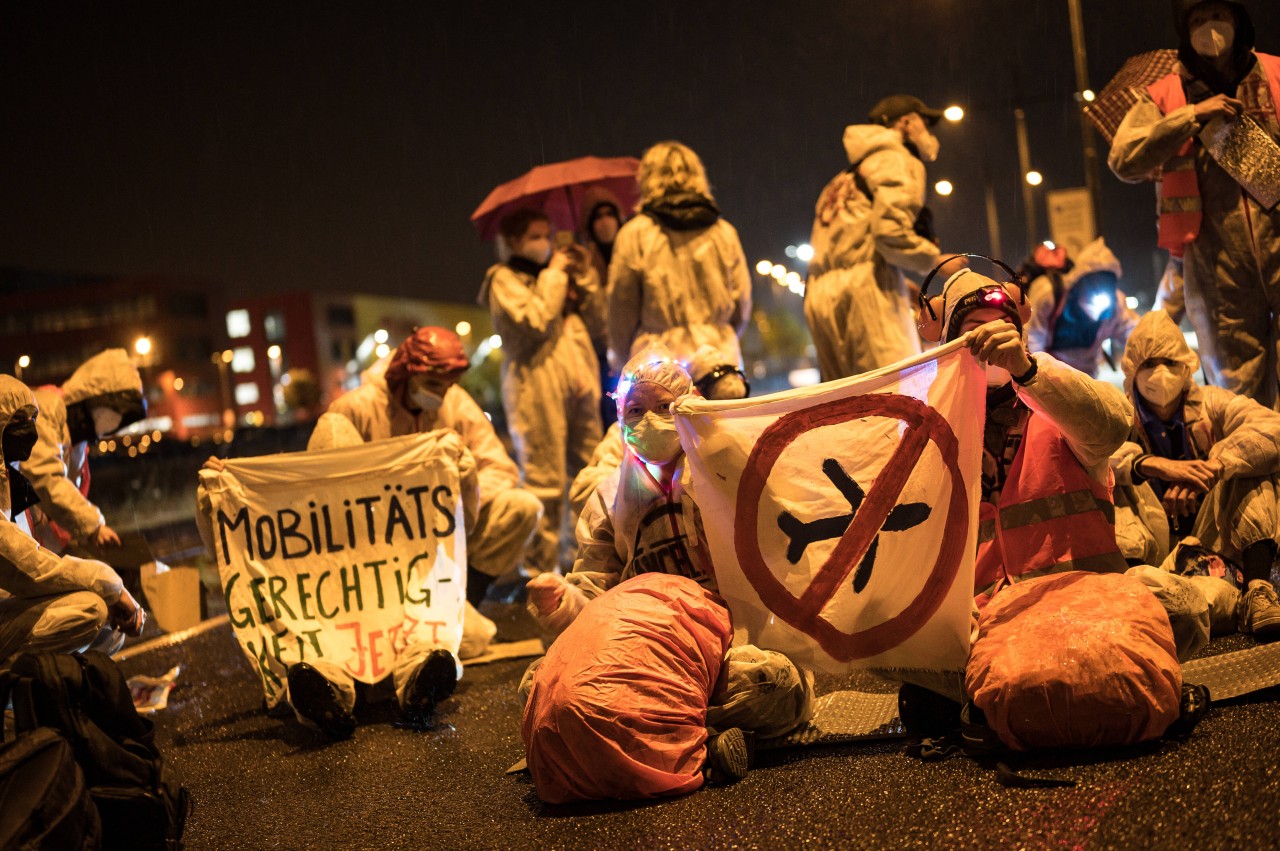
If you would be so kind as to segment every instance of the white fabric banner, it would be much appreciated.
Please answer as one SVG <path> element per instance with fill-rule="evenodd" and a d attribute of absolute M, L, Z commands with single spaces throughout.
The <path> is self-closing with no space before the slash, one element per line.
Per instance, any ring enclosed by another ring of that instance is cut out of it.
<path fill-rule="evenodd" d="M 984 371 L 960 340 L 924 354 L 868 374 L 759 398 L 721 403 L 685 396 L 676 405 L 676 423 L 687 455 L 692 496 L 700 512 L 720 590 L 732 613 L 738 639 L 789 654 L 799 664 L 831 672 L 868 667 L 946 671 L 963 670 L 968 653 L 986 388 Z"/>
<path fill-rule="evenodd" d="M 281 698 L 288 665 L 319 658 L 340 665 L 356 680 L 372 684 L 390 675 L 395 658 L 408 645 L 426 640 L 456 654 L 461 640 L 466 578 L 465 530 L 458 467 L 463 447 L 458 434 L 444 430 L 341 448 L 225 461 L 225 471 L 201 470 L 201 481 L 210 498 L 213 542 L 231 621 L 242 648 L 261 676 L 269 706 Z"/>

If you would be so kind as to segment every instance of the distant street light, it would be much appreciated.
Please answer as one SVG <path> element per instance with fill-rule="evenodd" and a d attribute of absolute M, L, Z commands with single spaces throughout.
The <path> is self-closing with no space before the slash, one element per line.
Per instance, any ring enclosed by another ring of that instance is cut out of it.
<path fill-rule="evenodd" d="M 375 331 L 374 338 L 376 344 L 383 344 L 387 343 L 389 335 L 387 330 L 383 329 L 379 329 Z"/>
<path fill-rule="evenodd" d="M 280 345 L 273 345 L 268 348 L 267 353 L 269 360 L 279 360 L 282 354 Z"/>
<path fill-rule="evenodd" d="M 767 260 L 760 260 L 756 265 L 755 270 L 756 268 L 757 273 L 763 276 L 768 276 L 772 274 L 773 265 L 771 261 Z"/>
<path fill-rule="evenodd" d="M 463 320 L 458 322 L 455 327 L 456 333 L 461 337 L 465 337 L 471 334 L 472 328 L 471 324 L 467 321 Z"/>
<path fill-rule="evenodd" d="M 379 343 L 375 350 L 375 354 L 378 359 L 385 358 L 390 352 L 390 347 L 385 343 Z"/>
<path fill-rule="evenodd" d="M 23 370 L 29 366 L 30 362 L 29 356 L 25 355 L 21 355 L 17 360 L 15 364 L 15 377 L 22 380 Z"/>
<path fill-rule="evenodd" d="M 1095 93 L 1090 89 L 1085 89 L 1081 94 L 1082 99 L 1086 102 L 1092 103 L 1096 98 Z"/>
<path fill-rule="evenodd" d="M 965 113 L 962 107 L 958 105 L 951 105 L 946 108 L 943 113 L 944 117 L 949 121 L 954 122 L 958 122 L 963 119 Z"/>
<path fill-rule="evenodd" d="M 796 258 L 807 264 L 814 255 L 814 250 L 811 244 L 803 243 L 796 248 Z"/>
<path fill-rule="evenodd" d="M 152 343 L 149 337 L 143 336 L 137 339 L 134 344 L 134 347 L 137 354 L 144 357 L 148 355 L 152 349 Z"/>
<path fill-rule="evenodd" d="M 934 187 L 937 194 L 941 196 L 948 196 L 952 194 L 954 188 L 952 182 L 945 180 L 939 180 Z"/>
<path fill-rule="evenodd" d="M 1043 176 L 1040 172 L 1033 170 L 1026 172 L 1025 179 L 1028 184 L 1032 186 L 1038 186 L 1042 184 L 1043 180 Z"/>
<path fill-rule="evenodd" d="M 780 280 L 784 278 L 787 271 L 785 267 L 780 264 L 774 264 L 771 268 L 770 273 L 774 278 Z"/>

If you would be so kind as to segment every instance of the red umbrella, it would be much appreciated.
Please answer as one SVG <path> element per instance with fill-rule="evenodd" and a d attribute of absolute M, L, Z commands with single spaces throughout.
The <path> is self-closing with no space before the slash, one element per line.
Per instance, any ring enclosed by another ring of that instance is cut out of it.
<path fill-rule="evenodd" d="M 1139 98 L 1141 90 L 1171 73 L 1177 62 L 1177 51 L 1172 49 L 1161 49 L 1136 55 L 1128 59 L 1113 78 L 1104 88 L 1094 102 L 1085 107 L 1084 111 L 1086 116 L 1110 144 L 1126 113 Z"/>
<path fill-rule="evenodd" d="M 593 187 L 602 187 L 613 193 L 623 206 L 623 213 L 632 208 L 638 199 L 636 180 L 639 160 L 632 157 L 583 157 L 577 159 L 538 166 L 517 179 L 505 183 L 492 190 L 470 218 L 483 239 L 493 239 L 497 234 L 499 223 L 505 215 L 521 207 L 533 208 L 546 214 L 557 230 L 577 231 L 582 196 Z"/>

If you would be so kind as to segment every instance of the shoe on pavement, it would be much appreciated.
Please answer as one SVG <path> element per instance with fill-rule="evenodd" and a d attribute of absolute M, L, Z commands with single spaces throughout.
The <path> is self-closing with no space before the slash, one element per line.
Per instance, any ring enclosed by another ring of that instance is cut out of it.
<path fill-rule="evenodd" d="M 344 739 L 352 736 L 356 727 L 356 721 L 353 715 L 341 705 L 338 691 L 318 670 L 306 663 L 297 663 L 289 668 L 287 675 L 289 702 L 298 714 L 315 725 L 332 739 Z"/>
<path fill-rule="evenodd" d="M 438 704 L 453 694 L 457 684 L 457 664 L 453 655 L 446 650 L 438 649 L 430 652 L 416 673 L 405 694 L 402 708 L 408 720 L 414 723 L 423 723 L 432 716 Z"/>
<path fill-rule="evenodd" d="M 1259 579 L 1250 581 L 1246 592 L 1241 598 L 1238 611 L 1238 628 L 1241 633 L 1253 635 L 1258 641 L 1269 641 L 1280 637 L 1280 604 L 1275 587 L 1268 581 Z"/>
<path fill-rule="evenodd" d="M 745 777 L 749 770 L 753 752 L 753 736 L 736 727 L 711 736 L 707 742 L 707 782 L 713 785 L 720 785 L 738 781 Z"/>

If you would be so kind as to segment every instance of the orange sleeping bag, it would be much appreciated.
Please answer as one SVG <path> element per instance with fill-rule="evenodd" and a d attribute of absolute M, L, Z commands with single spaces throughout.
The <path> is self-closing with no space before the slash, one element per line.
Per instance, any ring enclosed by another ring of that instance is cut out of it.
<path fill-rule="evenodd" d="M 729 614 L 721 598 L 691 580 L 680 576 L 650 573 L 625 581 L 586 606 L 565 632 L 552 644 L 535 676 L 521 725 L 528 765 L 539 797 L 550 804 L 595 799 L 639 799 L 688 793 L 702 786 L 706 747 L 705 721 L 708 702 L 732 636 Z"/>

